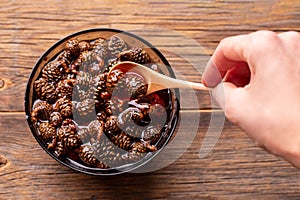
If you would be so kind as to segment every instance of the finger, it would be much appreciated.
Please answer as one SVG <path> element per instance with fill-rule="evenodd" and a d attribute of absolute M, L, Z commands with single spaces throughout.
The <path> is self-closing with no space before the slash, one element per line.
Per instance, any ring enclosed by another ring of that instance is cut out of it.
<path fill-rule="evenodd" d="M 295 55 L 295 50 L 299 52 L 298 53 L 300 52 L 300 33 L 295 31 L 289 31 L 287 32 L 279 33 L 278 36 L 281 40 L 285 46 L 287 48 L 285 49 L 291 50 Z"/>
<path fill-rule="evenodd" d="M 227 71 L 235 67 L 239 66 L 241 62 L 247 62 L 246 51 L 247 53 L 247 46 L 251 41 L 249 35 L 238 35 L 240 36 L 235 36 L 224 39 L 221 41 L 213 55 L 207 65 L 202 78 L 202 82 L 209 87 L 214 87 L 220 83 L 224 77 Z"/>
<path fill-rule="evenodd" d="M 224 81 L 227 82 L 229 82 L 237 86 L 238 87 L 243 87 L 249 84 L 251 76 L 251 73 L 247 63 L 243 62 L 241 62 L 238 66 L 231 69 L 227 72 L 225 78 L 224 76 Z"/>
<path fill-rule="evenodd" d="M 212 95 L 215 100 L 223 110 L 228 120 L 236 124 L 240 124 L 239 121 L 240 123 L 243 119 L 242 118 L 245 114 L 245 110 L 246 102 L 244 96 L 244 92 L 243 88 L 239 88 L 235 85 L 231 83 L 227 82 L 225 82 L 220 84 L 212 90 Z"/>

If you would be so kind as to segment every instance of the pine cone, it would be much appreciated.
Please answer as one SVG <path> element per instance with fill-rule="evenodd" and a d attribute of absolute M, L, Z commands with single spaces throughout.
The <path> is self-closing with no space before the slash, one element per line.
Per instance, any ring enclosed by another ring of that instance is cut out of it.
<path fill-rule="evenodd" d="M 108 62 L 107 66 L 104 70 L 103 72 L 106 73 L 108 73 L 113 66 L 119 63 L 119 60 L 115 58 L 116 59 L 112 59 L 108 60 Z"/>
<path fill-rule="evenodd" d="M 97 120 L 100 122 L 104 122 L 105 124 L 107 117 L 104 111 L 101 111 L 97 113 Z"/>
<path fill-rule="evenodd" d="M 131 150 L 132 152 L 145 153 L 147 152 L 147 148 L 145 144 L 141 142 L 136 142 L 132 144 L 132 148 Z"/>
<path fill-rule="evenodd" d="M 132 147 L 131 152 L 141 153 L 152 152 L 156 151 L 158 149 L 153 145 L 151 145 L 147 142 L 136 142 L 134 143 L 133 143 Z"/>
<path fill-rule="evenodd" d="M 80 53 L 80 48 L 78 40 L 74 39 L 70 40 L 67 41 L 65 49 L 70 52 L 73 57 L 78 57 Z"/>
<path fill-rule="evenodd" d="M 110 74 L 110 75 L 111 76 L 107 77 L 106 88 L 109 93 L 112 94 L 116 85 L 117 85 L 119 80 L 121 79 L 124 74 L 124 73 L 118 70 L 113 70 Z"/>
<path fill-rule="evenodd" d="M 52 103 L 57 99 L 57 95 L 55 90 L 55 86 L 53 82 L 49 82 L 45 79 L 44 78 L 40 78 L 34 82 L 34 87 L 38 97 L 39 98 L 42 100 L 44 100 L 50 103 Z"/>
<path fill-rule="evenodd" d="M 94 78 L 88 73 L 82 72 L 84 71 L 79 71 L 76 77 L 75 91 L 77 91 L 79 97 L 81 101 L 82 101 L 88 98 L 92 98 L 94 94 L 95 89 Z"/>
<path fill-rule="evenodd" d="M 31 112 L 31 116 L 32 122 L 36 123 L 39 120 L 48 120 L 50 117 L 50 115 L 53 110 L 52 106 L 46 102 L 44 101 L 40 102 L 38 102 L 34 107 L 33 111 Z"/>
<path fill-rule="evenodd" d="M 70 51 L 65 50 L 65 51 L 62 52 L 58 58 L 58 60 L 62 60 L 64 62 L 68 65 L 72 64 L 71 63 L 74 59 Z"/>
<path fill-rule="evenodd" d="M 82 101 L 77 104 L 76 109 L 80 117 L 81 116 L 86 116 L 94 112 L 95 112 L 94 107 L 95 104 L 93 99 L 86 99 Z"/>
<path fill-rule="evenodd" d="M 118 120 L 120 128 L 128 134 L 134 137 L 141 137 L 142 128 L 144 128 L 141 126 L 141 122 L 144 116 L 141 111 L 137 108 L 134 108 L 130 107 L 123 111 L 118 118 Z"/>
<path fill-rule="evenodd" d="M 52 112 L 50 116 L 49 122 L 55 127 L 57 127 L 61 125 L 62 121 L 62 117 L 60 113 L 58 112 Z"/>
<path fill-rule="evenodd" d="M 46 143 L 51 142 L 51 141 L 55 136 L 56 138 L 56 131 L 55 127 L 51 124 L 47 122 L 42 122 L 38 127 L 39 132 L 42 138 Z"/>
<path fill-rule="evenodd" d="M 125 108 L 127 105 L 127 101 L 122 100 L 117 98 L 113 98 L 109 100 L 107 100 L 107 104 L 109 104 L 109 106 L 106 106 L 110 109 L 109 113 L 111 113 L 111 115 L 116 115 L 116 116 L 120 114 Z"/>
<path fill-rule="evenodd" d="M 58 156 L 56 157 L 62 157 L 66 155 L 66 150 L 62 142 L 58 142 L 54 149 L 54 153 Z"/>
<path fill-rule="evenodd" d="M 137 63 L 142 64 L 150 63 L 151 62 L 150 57 L 146 51 L 141 48 L 134 48 L 127 51 L 121 52 L 118 57 L 118 58 L 121 62 L 125 61 L 129 61 Z"/>
<path fill-rule="evenodd" d="M 104 126 L 104 133 L 105 131 L 106 135 L 111 136 L 118 134 L 121 131 L 118 125 L 118 118 L 115 116 L 110 116 L 107 120 Z"/>
<path fill-rule="evenodd" d="M 110 37 L 108 41 L 108 48 L 110 52 L 110 54 L 114 57 L 115 57 L 121 52 L 127 50 L 127 46 L 125 42 L 119 37 L 115 35 L 114 35 Z"/>
<path fill-rule="evenodd" d="M 101 140 L 96 142 L 92 144 L 92 146 L 94 149 L 94 154 L 97 159 L 102 163 L 110 167 L 110 168 L 117 167 L 122 165 L 122 157 L 121 155 L 127 152 L 119 148 L 115 145 L 109 140 L 105 137 L 104 136 Z"/>
<path fill-rule="evenodd" d="M 104 113 L 105 111 L 106 116 L 112 116 L 113 114 L 112 107 L 110 101 L 109 99 L 109 101 L 105 101 L 105 103 L 103 107 Z"/>
<path fill-rule="evenodd" d="M 159 104 L 152 104 L 147 113 L 151 116 L 161 117 L 166 114 L 165 108 L 161 105 Z"/>
<path fill-rule="evenodd" d="M 77 134 L 76 128 L 74 129 L 71 124 L 71 126 L 67 125 L 65 125 L 58 129 L 58 140 L 63 144 L 66 149 L 66 150 L 73 149 L 78 147 L 83 143 Z"/>
<path fill-rule="evenodd" d="M 101 57 L 104 61 L 108 53 L 108 45 L 106 40 L 102 38 L 100 38 L 96 40 L 95 41 L 93 45 L 93 50 L 96 55 L 100 57 Z"/>
<path fill-rule="evenodd" d="M 100 110 L 104 106 L 106 98 L 108 98 L 108 96 L 106 94 L 105 96 L 106 88 L 107 73 L 103 73 L 98 76 L 98 82 L 97 82 L 95 90 L 94 95 L 96 110 Z"/>
<path fill-rule="evenodd" d="M 102 163 L 96 158 L 94 154 L 95 154 L 94 149 L 90 144 L 85 144 L 80 147 L 79 154 L 80 159 L 87 165 L 93 167 L 95 167 L 105 169 L 109 168 L 109 166 Z"/>
<path fill-rule="evenodd" d="M 117 146 L 122 149 L 127 151 L 131 148 L 133 141 L 132 137 L 131 137 L 127 134 L 125 132 L 121 132 L 121 133 L 116 135 L 111 138 L 111 141 Z"/>
<path fill-rule="evenodd" d="M 144 141 L 148 141 L 151 143 L 149 144 L 154 144 L 159 140 L 161 136 L 160 129 L 157 129 L 159 128 L 154 126 L 150 126 L 146 128 L 142 133 L 142 137 Z"/>
<path fill-rule="evenodd" d="M 147 92 L 147 86 L 143 78 L 135 75 L 133 74 L 129 74 L 127 75 L 126 76 L 126 86 L 128 90 L 129 95 L 130 93 L 131 98 L 136 99 L 136 98 L 145 96 Z"/>
<path fill-rule="evenodd" d="M 78 45 L 79 45 L 80 52 L 88 51 L 92 49 L 92 47 L 90 43 L 86 41 L 80 41 Z"/>
<path fill-rule="evenodd" d="M 99 59 L 101 60 L 100 61 L 91 63 L 88 67 L 88 73 L 89 73 L 94 77 L 95 77 L 101 73 L 102 72 L 105 65 L 104 60 Z"/>
<path fill-rule="evenodd" d="M 54 109 L 59 112 L 60 112 L 60 114 L 64 117 L 68 117 L 72 115 L 72 101 L 69 99 L 65 97 L 58 99 L 54 106 Z"/>
<path fill-rule="evenodd" d="M 147 155 L 147 154 L 134 151 L 134 152 L 131 151 L 126 154 L 122 155 L 123 160 L 127 162 L 125 163 L 132 163 L 140 161 L 141 159 Z"/>
<path fill-rule="evenodd" d="M 74 86 L 76 81 L 75 79 L 66 79 L 59 81 L 59 82 L 57 86 L 56 91 L 58 97 L 61 98 L 65 97 L 69 99 L 72 99 L 73 89 Z"/>
<path fill-rule="evenodd" d="M 50 62 L 43 67 L 42 72 L 42 77 L 49 81 L 57 82 L 60 80 L 65 76 L 65 72 L 68 68 L 67 64 L 62 60 L 57 60 L 59 61 L 54 61 Z"/>
<path fill-rule="evenodd" d="M 99 120 L 95 120 L 93 121 L 88 125 L 88 129 L 89 133 L 92 138 L 97 138 L 95 139 L 100 140 L 104 132 L 103 133 L 104 129 L 104 124 L 98 121 Z"/>
<path fill-rule="evenodd" d="M 86 143 L 90 141 L 90 136 L 89 132 L 87 128 L 82 128 L 80 129 L 79 129 L 77 133 L 79 138 L 81 139 L 82 143 Z"/>

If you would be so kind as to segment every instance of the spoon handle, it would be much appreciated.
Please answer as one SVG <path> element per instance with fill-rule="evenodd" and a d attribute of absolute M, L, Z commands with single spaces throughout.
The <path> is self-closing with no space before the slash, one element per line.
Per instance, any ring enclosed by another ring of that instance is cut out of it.
<path fill-rule="evenodd" d="M 160 74 L 159 75 L 153 78 L 152 76 L 152 85 L 154 82 L 155 86 L 155 87 L 168 88 L 191 88 L 197 90 L 204 90 L 208 91 L 209 89 L 201 83 L 186 81 L 178 79 L 171 78 L 167 76 Z"/>

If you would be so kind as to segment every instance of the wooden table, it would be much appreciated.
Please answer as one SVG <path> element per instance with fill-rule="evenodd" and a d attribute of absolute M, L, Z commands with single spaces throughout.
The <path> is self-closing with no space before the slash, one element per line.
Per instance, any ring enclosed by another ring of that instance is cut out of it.
<path fill-rule="evenodd" d="M 199 81 L 202 75 L 193 68 L 186 66 L 178 56 L 174 55 L 172 50 L 187 48 L 182 40 L 174 40 L 172 33 L 178 34 L 185 38 L 192 39 L 202 46 L 205 52 L 185 51 L 194 59 L 201 58 L 205 55 L 211 55 L 220 40 L 227 36 L 242 34 L 261 29 L 266 29 L 280 32 L 288 30 L 300 31 L 300 0 L 271 0 L 267 1 L 251 0 L 196 0 L 182 1 L 172 0 L 160 1 L 156 0 L 144 1 L 131 0 L 107 1 L 25 1 L 1 0 L 0 5 L 0 135 L 0 199 L 165 199 L 247 199 L 251 198 L 262 199 L 300 199 L 300 176 L 299 171 L 283 160 L 267 153 L 259 148 L 236 126 L 226 120 L 220 140 L 206 158 L 199 159 L 198 153 L 208 128 L 212 112 L 221 118 L 224 114 L 219 111 L 208 111 L 210 104 L 208 93 L 197 92 L 196 96 L 199 100 L 199 107 L 190 106 L 188 98 L 182 99 L 182 108 L 181 115 L 192 121 L 197 115 L 201 116 L 197 133 L 192 143 L 180 158 L 166 167 L 157 171 L 141 174 L 128 174 L 106 177 L 97 177 L 76 172 L 61 165 L 44 152 L 35 140 L 28 127 L 25 116 L 23 103 L 26 83 L 33 66 L 41 54 L 59 39 L 74 32 L 91 28 L 113 28 L 131 31 L 143 36 L 165 53 L 174 70 L 189 80 Z M 187 135 L 190 130 L 188 122 L 180 125 Z M 162 29 L 167 32 L 154 31 L 150 34 L 146 33 L 150 29 Z M 199 70 L 201 72 L 206 63 L 201 63 Z"/>

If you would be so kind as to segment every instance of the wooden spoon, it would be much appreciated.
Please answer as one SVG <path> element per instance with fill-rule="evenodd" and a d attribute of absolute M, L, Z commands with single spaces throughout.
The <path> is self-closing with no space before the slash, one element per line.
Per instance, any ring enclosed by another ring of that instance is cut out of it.
<path fill-rule="evenodd" d="M 148 86 L 147 91 L 147 95 L 160 90 L 170 88 L 191 88 L 197 90 L 209 90 L 207 87 L 200 83 L 190 82 L 172 78 L 154 71 L 143 65 L 132 62 L 127 61 L 125 62 L 121 62 L 113 66 L 110 70 L 108 76 L 109 76 L 112 71 L 115 70 L 119 70 L 125 73 L 129 72 L 138 74 L 144 78 L 145 82 Z"/>

